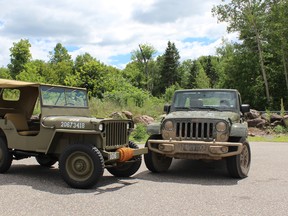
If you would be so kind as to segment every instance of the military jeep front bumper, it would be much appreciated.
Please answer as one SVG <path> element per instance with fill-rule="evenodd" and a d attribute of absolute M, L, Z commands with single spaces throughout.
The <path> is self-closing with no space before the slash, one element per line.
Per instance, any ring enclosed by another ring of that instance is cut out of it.
<path fill-rule="evenodd" d="M 198 141 L 184 140 L 180 141 L 174 140 L 156 140 L 152 139 L 148 141 L 148 149 L 154 152 L 168 156 L 172 157 L 175 156 L 181 158 L 181 155 L 186 155 L 187 159 L 187 154 L 198 155 L 198 159 L 205 159 L 205 154 L 208 160 L 210 158 L 220 159 L 223 157 L 228 157 L 240 154 L 243 148 L 243 144 L 239 142 L 222 142 L 210 141 L 212 142 Z M 228 148 L 230 147 L 236 147 L 234 148 Z"/>
<path fill-rule="evenodd" d="M 117 151 L 112 152 L 104 151 L 102 153 L 105 158 L 107 158 L 106 162 L 111 161 L 116 161 L 120 159 L 121 155 L 120 155 L 121 153 Z M 131 149 L 132 152 L 133 150 L 133 157 L 136 156 L 137 156 L 148 153 L 148 148 L 146 147 L 142 147 L 144 148 L 135 149 Z"/>

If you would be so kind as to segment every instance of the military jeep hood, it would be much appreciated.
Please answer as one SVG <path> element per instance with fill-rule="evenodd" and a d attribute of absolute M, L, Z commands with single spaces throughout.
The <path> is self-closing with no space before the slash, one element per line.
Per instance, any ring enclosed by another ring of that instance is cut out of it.
<path fill-rule="evenodd" d="M 94 130 L 94 124 L 100 123 L 101 119 L 94 118 L 88 117 L 68 116 L 50 116 L 48 117 L 44 117 L 42 120 L 42 125 L 46 127 L 60 128 L 63 129 L 75 129 Z"/>
<path fill-rule="evenodd" d="M 94 130 L 97 128 L 100 123 L 105 122 L 113 121 L 114 122 L 125 122 L 125 121 L 129 122 L 131 120 L 125 120 L 105 119 L 92 117 L 88 117 L 68 116 L 51 116 L 47 117 L 43 117 L 42 121 L 42 125 L 45 127 L 49 127 L 59 129 L 63 129 L 90 130 Z"/>
<path fill-rule="evenodd" d="M 240 119 L 240 117 L 238 113 L 226 111 L 222 111 L 222 112 L 210 110 L 204 110 L 198 111 L 192 110 L 194 111 L 177 111 L 169 113 L 165 118 L 166 119 L 176 119 L 174 118 L 183 119 L 199 118 L 214 119 L 223 119 L 227 120 L 229 119 L 233 122 L 238 122 Z"/>

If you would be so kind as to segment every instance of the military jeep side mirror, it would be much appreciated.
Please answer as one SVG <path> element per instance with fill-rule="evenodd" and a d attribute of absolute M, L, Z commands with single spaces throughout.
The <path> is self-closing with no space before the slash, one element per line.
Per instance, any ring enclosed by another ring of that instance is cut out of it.
<path fill-rule="evenodd" d="M 241 111 L 243 114 L 249 112 L 250 112 L 250 105 L 248 104 L 242 104 L 241 107 Z"/>
<path fill-rule="evenodd" d="M 165 105 L 164 106 L 164 112 L 168 114 L 170 111 L 170 107 L 172 106 L 167 104 Z"/>

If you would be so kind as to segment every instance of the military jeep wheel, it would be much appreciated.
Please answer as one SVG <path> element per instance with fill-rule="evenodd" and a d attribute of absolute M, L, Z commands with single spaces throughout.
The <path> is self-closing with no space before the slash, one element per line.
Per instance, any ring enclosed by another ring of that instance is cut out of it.
<path fill-rule="evenodd" d="M 226 159 L 227 167 L 229 173 L 231 177 L 236 178 L 244 178 L 248 176 L 248 173 L 250 168 L 251 158 L 251 154 L 250 147 L 248 141 L 245 140 L 243 143 L 243 148 L 242 152 L 238 155 L 230 157 L 229 157 Z"/>
<path fill-rule="evenodd" d="M 158 153 L 152 151 L 148 148 L 148 153 L 144 155 L 144 159 L 146 167 L 151 171 L 157 173 L 164 172 L 168 170 L 171 164 L 172 160 L 172 158 L 167 157 Z M 161 137 L 157 135 L 153 135 L 148 138 L 149 139 L 161 139 Z M 148 147 L 148 144 L 146 141 L 145 147 Z"/>
<path fill-rule="evenodd" d="M 59 163 L 59 167 L 60 173 L 65 182 L 72 187 L 75 188 L 85 189 L 90 188 L 95 185 L 102 176 L 104 171 L 104 161 L 103 157 L 100 152 L 97 148 L 91 145 L 82 145 L 78 144 L 76 145 L 72 145 L 67 147 L 60 157 Z"/>
<path fill-rule="evenodd" d="M 50 167 L 54 165 L 57 161 L 57 159 L 49 157 L 50 156 L 44 155 L 39 155 L 35 157 L 37 162 L 40 163 L 38 164 L 44 167 Z"/>
<path fill-rule="evenodd" d="M 12 154 L 9 150 L 7 146 L 5 141 L 1 138 L 0 139 L 0 173 L 4 173 L 8 171 L 11 166 L 13 158 Z"/>
<path fill-rule="evenodd" d="M 119 164 L 119 165 L 115 167 L 111 167 L 107 168 L 108 172 L 115 176 L 120 177 L 128 177 L 136 173 L 140 167 L 141 165 L 142 159 L 141 155 L 137 156 L 136 156 L 129 161 L 128 162 L 120 163 Z M 138 149 L 139 148 L 134 142 L 130 141 L 129 142 L 129 147 L 134 149 Z"/>

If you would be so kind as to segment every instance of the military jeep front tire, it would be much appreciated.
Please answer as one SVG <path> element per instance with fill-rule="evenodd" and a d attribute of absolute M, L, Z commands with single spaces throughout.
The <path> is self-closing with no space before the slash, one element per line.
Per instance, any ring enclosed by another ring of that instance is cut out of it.
<path fill-rule="evenodd" d="M 144 155 L 144 159 L 146 167 L 152 172 L 157 173 L 159 173 L 164 172 L 168 170 L 171 164 L 172 160 L 172 158 L 166 156 L 152 151 L 148 148 L 148 153 Z M 148 138 L 149 139 L 161 139 L 161 136 L 157 135 L 153 135 Z M 148 140 L 145 145 L 145 147 L 148 147 Z"/>
<path fill-rule="evenodd" d="M 113 175 L 117 177 L 129 177 L 134 174 L 138 171 L 141 165 L 142 159 L 141 155 L 140 155 L 133 157 L 131 160 L 123 163 L 119 163 L 117 166 L 113 167 L 107 167 L 107 171 Z M 137 149 L 139 148 L 134 142 L 130 141 L 129 142 L 129 147 L 133 149 Z"/>
<path fill-rule="evenodd" d="M 67 147 L 60 157 L 59 163 L 59 167 L 60 173 L 64 181 L 70 186 L 74 188 L 87 189 L 93 187 L 103 175 L 104 169 L 104 161 L 103 157 L 98 149 L 94 146 L 90 145 L 85 145 L 78 144 L 72 145 Z"/>
<path fill-rule="evenodd" d="M 3 138 L 0 138 L 0 173 L 4 173 L 8 171 L 11 166 L 13 158 L 13 156 L 11 152 L 9 150 L 6 143 Z"/>

